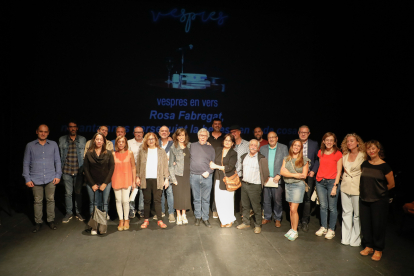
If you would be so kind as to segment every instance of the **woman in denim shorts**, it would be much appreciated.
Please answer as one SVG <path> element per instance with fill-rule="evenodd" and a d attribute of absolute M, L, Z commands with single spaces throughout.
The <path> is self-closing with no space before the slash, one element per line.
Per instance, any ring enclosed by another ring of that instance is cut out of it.
<path fill-rule="evenodd" d="M 307 176 L 311 160 L 303 156 L 303 145 L 300 139 L 297 139 L 293 141 L 289 150 L 289 155 L 284 158 L 281 170 L 281 174 L 284 178 L 286 195 L 286 201 L 289 202 L 291 223 L 291 229 L 284 236 L 293 242 L 298 236 L 297 230 L 299 219 L 298 211 L 299 204 L 303 202 L 306 184 L 305 184 L 304 180 Z"/>

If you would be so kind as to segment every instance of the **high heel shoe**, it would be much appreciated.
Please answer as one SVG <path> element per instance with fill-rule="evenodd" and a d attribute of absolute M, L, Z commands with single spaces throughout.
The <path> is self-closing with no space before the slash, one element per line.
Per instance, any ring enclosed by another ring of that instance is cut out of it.
<path fill-rule="evenodd" d="M 123 230 L 128 230 L 130 227 L 129 222 L 131 221 L 129 220 L 125 220 L 124 223 Z"/>
<path fill-rule="evenodd" d="M 118 231 L 123 231 L 124 229 L 124 220 L 119 220 Z"/>

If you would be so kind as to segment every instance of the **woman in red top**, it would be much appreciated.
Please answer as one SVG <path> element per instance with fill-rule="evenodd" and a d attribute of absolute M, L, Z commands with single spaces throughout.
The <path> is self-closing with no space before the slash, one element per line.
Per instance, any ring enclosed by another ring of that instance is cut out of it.
<path fill-rule="evenodd" d="M 129 229 L 129 196 L 132 186 L 132 191 L 136 186 L 135 181 L 136 171 L 135 164 L 135 160 L 132 151 L 128 150 L 128 146 L 127 139 L 122 136 L 118 136 L 115 141 L 115 152 L 113 153 L 115 164 L 114 172 L 112 176 L 112 187 L 114 190 L 116 201 L 116 207 L 118 214 L 119 219 L 119 223 L 118 230 L 120 231 Z"/>
<path fill-rule="evenodd" d="M 318 153 L 319 161 L 319 168 L 316 177 L 317 182 L 316 185 L 316 189 L 320 205 L 321 228 L 315 233 L 318 237 L 324 235 L 326 239 L 331 239 L 335 236 L 335 232 L 334 232 L 337 219 L 337 202 L 340 190 L 339 184 L 342 168 L 342 154 L 337 146 L 337 139 L 334 133 L 328 132 L 322 138 L 321 148 Z M 330 213 L 329 226 L 329 230 L 328 227 L 328 208 Z"/>

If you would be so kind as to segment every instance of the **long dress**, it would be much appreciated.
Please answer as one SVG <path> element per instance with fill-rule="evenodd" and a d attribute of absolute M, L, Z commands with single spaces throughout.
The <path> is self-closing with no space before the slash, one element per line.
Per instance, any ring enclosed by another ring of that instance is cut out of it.
<path fill-rule="evenodd" d="M 179 210 L 186 210 L 191 209 L 191 199 L 190 176 L 190 151 L 186 146 L 183 150 L 184 156 L 184 167 L 183 176 L 176 175 L 177 185 L 171 184 L 173 186 L 174 202 L 174 209 Z"/>

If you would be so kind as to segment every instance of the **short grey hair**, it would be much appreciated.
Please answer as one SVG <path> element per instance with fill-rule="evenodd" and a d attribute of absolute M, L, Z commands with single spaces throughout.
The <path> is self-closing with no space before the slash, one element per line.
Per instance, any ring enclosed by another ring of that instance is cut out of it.
<path fill-rule="evenodd" d="M 256 142 L 258 147 L 260 147 L 260 142 L 256 139 L 251 139 L 249 142 L 249 147 L 251 143 L 252 145 L 252 142 Z"/>
<path fill-rule="evenodd" d="M 307 125 L 303 125 L 301 126 L 300 126 L 298 130 L 300 131 L 301 128 L 307 128 L 310 133 L 310 129 Z"/>
<path fill-rule="evenodd" d="M 206 132 L 207 134 L 207 138 L 209 138 L 210 137 L 209 132 L 206 128 L 202 128 L 198 131 L 197 136 L 197 137 L 201 134 L 199 133 Z"/>

